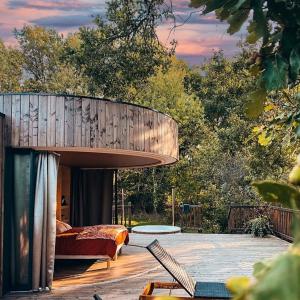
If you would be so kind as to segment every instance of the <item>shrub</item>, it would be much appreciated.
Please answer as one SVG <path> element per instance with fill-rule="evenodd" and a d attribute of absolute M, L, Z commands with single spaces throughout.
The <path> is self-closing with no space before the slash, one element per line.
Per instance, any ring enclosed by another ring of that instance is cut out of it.
<path fill-rule="evenodd" d="M 272 229 L 272 225 L 270 223 L 269 219 L 265 216 L 262 216 L 255 218 L 248 221 L 245 227 L 245 233 L 250 233 L 254 236 L 257 237 L 261 237 L 261 238 L 273 233 Z"/>
<path fill-rule="evenodd" d="M 132 203 L 132 212 L 134 213 L 141 212 L 150 214 L 153 213 L 154 209 L 153 199 L 153 195 L 150 193 L 144 192 L 146 193 L 139 192 L 128 196 L 127 201 Z"/>

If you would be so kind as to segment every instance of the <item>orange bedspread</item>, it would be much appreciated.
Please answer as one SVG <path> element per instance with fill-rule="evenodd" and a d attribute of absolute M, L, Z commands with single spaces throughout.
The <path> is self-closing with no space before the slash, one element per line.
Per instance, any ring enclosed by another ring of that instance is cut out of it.
<path fill-rule="evenodd" d="M 109 255 L 112 259 L 115 255 L 117 250 L 117 246 L 123 243 L 127 245 L 129 241 L 129 237 L 127 229 L 123 226 L 117 225 L 96 225 L 98 226 L 79 227 L 75 227 L 63 233 L 57 235 L 56 240 L 56 255 L 82 255 L 80 256 L 89 255 L 95 256 L 100 255 Z"/>

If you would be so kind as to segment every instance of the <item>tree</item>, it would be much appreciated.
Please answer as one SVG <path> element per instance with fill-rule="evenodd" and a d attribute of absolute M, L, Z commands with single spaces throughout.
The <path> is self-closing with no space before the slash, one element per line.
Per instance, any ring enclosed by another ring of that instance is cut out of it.
<path fill-rule="evenodd" d="M 24 69 L 25 76 L 22 88 L 23 90 L 36 92 L 51 92 L 62 93 L 79 94 L 83 95 L 87 94 L 87 78 L 77 71 L 76 68 L 65 60 L 65 50 L 70 40 L 65 40 L 54 30 L 36 26 L 30 26 L 26 25 L 19 31 L 15 31 L 15 34 L 20 47 L 20 51 L 23 59 L 23 63 L 20 67 Z"/>
<path fill-rule="evenodd" d="M 197 8 L 203 8 L 203 13 L 206 14 L 215 11 L 217 18 L 222 21 L 226 20 L 229 24 L 228 33 L 233 34 L 239 31 L 244 23 L 249 19 L 248 33 L 247 42 L 253 44 L 260 42 L 260 52 L 253 55 L 251 69 L 253 74 L 258 76 L 256 91 L 252 92 L 249 97 L 248 112 L 250 116 L 254 117 L 259 115 L 263 110 L 266 99 L 267 92 L 274 91 L 299 84 L 300 64 L 300 4 L 298 0 L 275 0 L 259 1 L 241 0 L 227 1 L 223 0 L 219 1 L 211 0 L 191 0 L 191 6 Z"/>
<path fill-rule="evenodd" d="M 16 49 L 10 47 L 6 47 L 0 39 L 0 92 L 9 92 L 20 91 L 20 87 L 22 76 L 22 64 L 23 62 L 21 52 Z"/>
<path fill-rule="evenodd" d="M 75 63 L 78 69 L 82 71 L 90 80 L 89 90 L 91 94 L 96 94 L 108 97 L 121 99 L 126 96 L 127 87 L 131 85 L 137 87 L 142 83 L 146 81 L 149 76 L 153 75 L 156 67 L 167 63 L 168 50 L 161 45 L 156 35 L 156 28 L 159 22 L 167 12 L 162 9 L 163 1 L 159 0 L 144 1 L 138 0 L 131 1 L 121 0 L 112 0 L 107 3 L 107 9 L 105 18 L 96 17 L 94 27 L 81 27 L 77 36 L 79 43 L 74 47 L 70 46 L 69 53 L 71 54 L 68 58 Z"/>
<path fill-rule="evenodd" d="M 25 25 L 20 31 L 15 30 L 15 35 L 18 42 L 24 58 L 24 69 L 27 73 L 29 77 L 26 84 L 32 90 L 36 91 L 43 90 L 47 91 L 47 86 L 51 78 L 58 70 L 59 60 L 63 46 L 62 45 L 62 39 L 55 30 L 47 29 L 42 27 L 34 26 L 34 27 Z"/>
<path fill-rule="evenodd" d="M 254 84 L 255 79 L 247 69 L 247 52 L 243 51 L 239 56 L 231 60 L 224 57 L 222 52 L 215 53 L 210 60 L 200 68 L 191 69 L 184 63 L 173 58 L 168 69 L 157 68 L 155 75 L 151 76 L 143 87 L 142 91 L 131 88 L 128 93 L 131 102 L 153 107 L 158 110 L 167 113 L 177 121 L 179 126 L 180 158 L 179 162 L 173 166 L 156 168 L 155 173 L 156 192 L 159 198 L 158 205 L 160 206 L 167 201 L 172 187 L 176 187 L 176 197 L 179 202 L 201 204 L 203 209 L 203 231 L 218 232 L 226 230 L 228 206 L 232 203 L 250 204 L 258 202 L 259 198 L 249 183 L 254 179 L 261 179 L 268 175 L 277 178 L 285 175 L 290 162 L 290 157 L 284 154 L 282 145 L 276 139 L 273 146 L 262 146 L 258 144 L 252 130 L 262 120 L 250 120 L 245 117 L 242 105 Z M 153 179 L 151 170 L 145 170 L 122 173 L 122 186 L 131 196 L 137 192 L 153 193 Z M 137 182 L 138 187 L 132 183 Z"/>
<path fill-rule="evenodd" d="M 142 90 L 131 87 L 127 93 L 128 97 L 127 100 L 134 103 L 154 108 L 173 117 L 178 122 L 179 128 L 179 138 L 181 159 L 183 156 L 188 157 L 191 148 L 196 146 L 201 138 L 204 130 L 203 117 L 203 108 L 195 95 L 191 93 L 187 93 L 184 86 L 184 79 L 189 72 L 188 66 L 174 57 L 172 57 L 168 70 L 161 66 L 156 68 L 155 74 L 149 78 L 143 86 Z M 121 186 L 125 188 L 131 194 L 142 193 L 151 193 L 153 197 L 154 206 L 157 212 L 163 211 L 167 197 L 171 190 L 173 184 L 177 184 L 171 167 L 162 167 L 160 168 L 129 171 L 122 172 L 122 179 Z M 181 173 L 182 181 L 186 174 Z"/>

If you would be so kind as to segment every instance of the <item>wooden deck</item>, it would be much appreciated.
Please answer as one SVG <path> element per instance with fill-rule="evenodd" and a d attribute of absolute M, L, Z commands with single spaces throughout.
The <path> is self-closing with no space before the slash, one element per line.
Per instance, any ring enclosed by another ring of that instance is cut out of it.
<path fill-rule="evenodd" d="M 234 275 L 251 275 L 253 262 L 263 259 L 267 259 L 287 249 L 290 244 L 273 236 L 263 239 L 253 238 L 249 235 L 215 234 L 184 234 L 162 235 L 150 235 L 130 234 L 130 244 L 145 245 L 157 238 L 160 242 L 188 271 L 196 280 L 223 281 Z M 111 270 L 105 270 L 105 263 L 85 262 L 75 262 L 56 265 L 55 278 L 52 293 L 22 294 L 7 295 L 4 299 L 91 299 L 93 294 L 98 293 L 105 300 L 122 299 L 126 300 L 137 299 L 147 281 L 155 280 L 170 281 L 171 279 L 167 272 L 163 270 L 145 249 L 128 246 L 123 248 L 123 253 L 115 263 L 113 261 Z"/>

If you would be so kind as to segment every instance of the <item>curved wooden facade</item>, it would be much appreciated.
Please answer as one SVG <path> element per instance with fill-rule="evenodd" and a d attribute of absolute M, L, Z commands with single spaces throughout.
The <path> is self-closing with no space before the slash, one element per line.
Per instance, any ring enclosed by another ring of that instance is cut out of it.
<path fill-rule="evenodd" d="M 94 98 L 43 94 L 0 94 L 0 112 L 5 115 L 5 136 L 7 145 L 18 148 L 32 148 L 38 150 L 48 150 L 55 151 L 61 154 L 62 163 L 83 167 L 99 167 L 108 168 L 139 167 L 161 165 L 173 163 L 178 160 L 178 130 L 176 122 L 168 116 L 148 108 L 125 103 Z"/>

